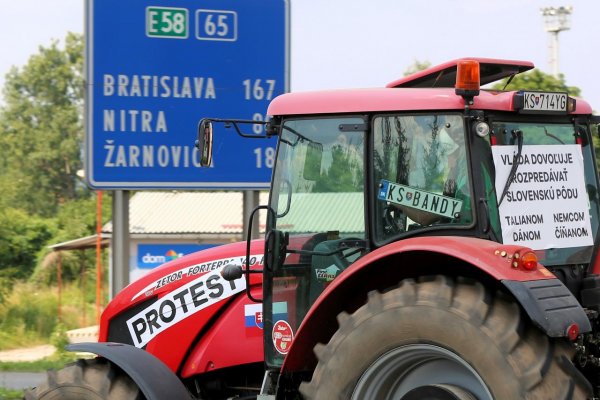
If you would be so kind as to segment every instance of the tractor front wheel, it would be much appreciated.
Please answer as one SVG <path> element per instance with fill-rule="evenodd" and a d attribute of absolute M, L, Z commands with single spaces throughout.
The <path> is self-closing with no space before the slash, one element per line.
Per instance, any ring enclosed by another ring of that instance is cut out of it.
<path fill-rule="evenodd" d="M 58 371 L 48 371 L 47 380 L 35 388 L 25 393 L 25 400 L 79 400 L 83 399 L 90 400 L 140 400 L 144 398 L 136 384 L 120 369 L 105 359 L 97 358 L 96 359 L 86 360 L 81 359 Z"/>
<path fill-rule="evenodd" d="M 315 347 L 318 363 L 311 380 L 302 384 L 299 389 L 306 399 L 389 399 L 409 400 L 420 399 L 444 400 L 543 399 L 585 399 L 591 397 L 591 387 L 571 363 L 573 347 L 563 339 L 551 339 L 531 324 L 527 317 L 521 315 L 520 307 L 509 297 L 501 293 L 493 294 L 477 282 L 460 279 L 456 281 L 443 275 L 418 281 L 406 280 L 398 287 L 383 293 L 373 292 L 365 305 L 352 314 L 342 313 L 338 316 L 339 328 L 327 345 L 320 344 Z"/>

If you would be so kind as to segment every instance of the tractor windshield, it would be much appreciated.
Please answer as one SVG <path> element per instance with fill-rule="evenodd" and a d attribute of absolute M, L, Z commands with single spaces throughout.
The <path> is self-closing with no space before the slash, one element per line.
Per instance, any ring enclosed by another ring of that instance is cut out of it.
<path fill-rule="evenodd" d="M 499 226 L 495 226 L 498 236 L 505 243 L 524 245 L 536 250 L 541 262 L 547 266 L 585 264 L 589 263 L 598 226 L 598 185 L 595 178 L 593 152 L 586 126 L 569 123 L 542 123 L 507 121 L 497 120 L 492 128 L 498 143 L 492 149 L 496 174 L 496 193 L 499 205 L 497 209 Z"/>
<path fill-rule="evenodd" d="M 276 215 L 270 226 L 289 235 L 288 253 L 282 266 L 273 271 L 272 285 L 265 288 L 265 328 L 267 332 L 273 331 L 273 338 L 267 337 L 265 344 L 268 365 L 278 365 L 286 354 L 292 338 L 309 308 L 325 287 L 342 271 L 359 257 L 364 249 L 365 228 L 364 197 L 364 164 L 365 122 L 361 117 L 327 118 L 290 120 L 284 122 L 279 143 L 277 162 L 275 166 L 270 204 Z"/>
<path fill-rule="evenodd" d="M 470 179 L 468 174 L 467 151 L 465 144 L 465 131 L 462 116 L 458 114 L 439 114 L 435 115 L 385 115 L 373 117 L 373 157 L 374 183 L 377 191 L 375 238 L 378 243 L 384 243 L 394 239 L 403 234 L 414 234 L 421 230 L 433 227 L 467 226 L 473 223 Z"/>

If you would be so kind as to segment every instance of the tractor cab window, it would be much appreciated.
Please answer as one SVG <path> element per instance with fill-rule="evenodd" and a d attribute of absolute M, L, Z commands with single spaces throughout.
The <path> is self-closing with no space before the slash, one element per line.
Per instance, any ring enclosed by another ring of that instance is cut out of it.
<path fill-rule="evenodd" d="M 588 140 L 589 134 L 585 125 L 573 124 L 570 120 L 562 123 L 513 121 L 497 120 L 492 128 L 498 144 L 492 147 L 494 157 L 498 219 L 501 223 L 501 238 L 504 243 L 527 246 L 535 250 L 541 262 L 547 266 L 585 264 L 589 262 L 592 254 L 594 240 L 598 229 L 599 211 L 598 184 L 595 176 L 593 148 Z"/>
<path fill-rule="evenodd" d="M 458 115 L 383 115 L 373 119 L 373 164 L 377 198 L 376 203 L 376 235 L 378 241 L 385 241 L 399 234 L 438 225 L 469 225 L 473 220 L 471 208 L 471 192 L 465 145 L 465 133 L 462 117 Z"/>
<path fill-rule="evenodd" d="M 272 272 L 273 279 L 266 282 L 264 308 L 265 330 L 282 331 L 282 339 L 266 340 L 267 364 L 279 365 L 288 349 L 289 339 L 298 328 L 307 311 L 324 289 L 365 252 L 364 173 L 364 151 L 365 121 L 359 117 L 284 120 L 281 130 L 270 201 L 270 205 L 274 212 L 269 223 L 269 229 L 277 229 L 287 236 L 286 254 L 278 254 L 283 265 L 276 266 Z"/>
<path fill-rule="evenodd" d="M 364 237 L 363 189 L 364 181 L 364 165 L 363 160 L 364 132 L 352 130 L 354 126 L 364 126 L 363 118 L 325 118 L 294 120 L 285 122 L 282 130 L 274 178 L 271 205 L 277 214 L 276 223 L 277 227 L 293 235 L 300 234 L 304 235 L 309 234 L 337 232 L 340 237 L 349 236 Z"/>

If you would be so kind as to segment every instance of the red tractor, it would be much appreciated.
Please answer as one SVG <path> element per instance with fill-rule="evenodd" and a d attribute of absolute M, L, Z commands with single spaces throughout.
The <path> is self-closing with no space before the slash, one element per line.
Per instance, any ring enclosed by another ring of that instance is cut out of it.
<path fill-rule="evenodd" d="M 27 394 L 30 399 L 120 398 L 173 399 L 470 399 L 588 399 L 599 396 L 600 339 L 597 319 L 600 308 L 600 265 L 598 261 L 599 193 L 592 132 L 600 121 L 586 102 L 560 92 L 480 90 L 481 86 L 534 68 L 531 62 L 461 58 L 389 83 L 386 88 L 284 94 L 271 102 L 263 137 L 279 137 L 269 203 L 258 208 L 267 214 L 266 239 L 213 248 L 167 263 L 121 291 L 102 315 L 99 343 L 71 345 L 69 350 L 96 353 L 98 358 L 79 361 L 57 372 L 49 371 L 48 380 Z M 198 144 L 202 165 L 210 165 L 213 147 L 213 124 L 224 123 L 245 137 L 244 126 L 258 121 L 205 119 L 199 125 Z"/>

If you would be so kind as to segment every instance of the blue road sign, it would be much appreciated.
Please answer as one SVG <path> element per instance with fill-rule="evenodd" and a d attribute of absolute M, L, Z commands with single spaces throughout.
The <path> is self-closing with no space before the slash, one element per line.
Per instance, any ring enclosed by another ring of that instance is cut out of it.
<path fill-rule="evenodd" d="M 194 146 L 198 121 L 205 117 L 264 120 L 268 104 L 274 97 L 288 91 L 289 85 L 289 0 L 155 0 L 87 0 L 86 19 L 86 131 L 85 152 L 86 176 L 90 186 L 103 189 L 183 188 L 220 189 L 261 189 L 269 186 L 274 156 L 275 140 L 252 140 L 241 138 L 232 130 L 219 129 L 214 142 L 213 167 L 200 169 L 198 154 Z M 263 133 L 263 125 L 247 125 L 246 132 Z"/>

